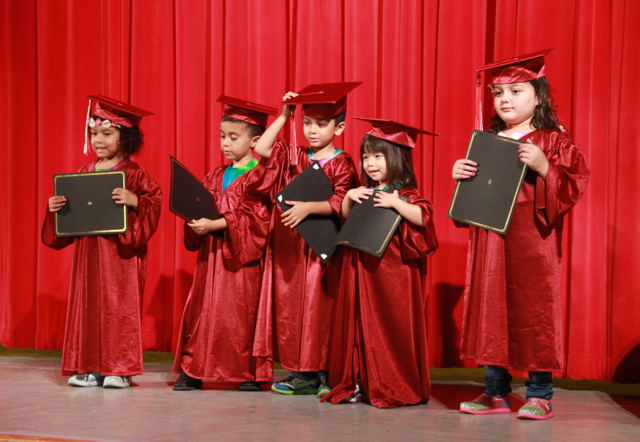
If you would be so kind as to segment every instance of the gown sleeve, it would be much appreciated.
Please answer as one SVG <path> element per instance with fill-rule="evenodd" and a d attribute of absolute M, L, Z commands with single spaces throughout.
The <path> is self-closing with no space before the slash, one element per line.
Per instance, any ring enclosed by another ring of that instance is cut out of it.
<path fill-rule="evenodd" d="M 119 235 L 120 242 L 125 245 L 130 245 L 137 249 L 138 248 L 146 245 L 155 232 L 157 228 L 160 216 L 162 201 L 162 191 L 159 186 L 148 173 L 142 169 L 135 170 L 127 170 L 127 186 L 138 198 L 138 214 L 133 210 L 128 210 L 128 224 L 129 228 L 127 232 Z"/>
<path fill-rule="evenodd" d="M 578 147 L 573 144 L 569 138 L 562 134 L 555 131 L 548 135 L 550 147 L 544 151 L 549 163 L 549 168 L 545 182 L 539 175 L 536 182 L 535 211 L 537 220 L 546 226 L 551 226 L 562 220 L 563 216 L 580 200 L 584 192 L 590 176 L 590 169 L 584 155 Z M 537 140 L 533 140 L 535 145 Z"/>
<path fill-rule="evenodd" d="M 269 202 L 266 197 L 256 192 L 250 192 L 251 184 L 258 180 L 263 174 L 263 168 L 257 167 L 248 172 L 247 179 L 249 183 L 245 188 L 237 207 L 222 213 L 227 222 L 228 227 L 225 232 L 225 242 L 223 246 L 223 252 L 226 259 L 237 259 L 243 265 L 261 258 L 266 244 L 270 219 Z"/>
<path fill-rule="evenodd" d="M 351 157 L 344 152 L 330 161 L 336 161 L 334 172 L 331 179 L 334 189 L 334 194 L 326 201 L 330 204 L 332 212 L 344 223 L 344 219 L 342 216 L 342 203 L 348 191 L 353 188 L 358 187 L 359 183 L 358 176 L 355 166 Z"/>
<path fill-rule="evenodd" d="M 425 226 L 417 226 L 403 219 L 398 228 L 400 239 L 402 260 L 408 260 L 421 259 L 434 253 L 438 247 L 438 243 L 433 220 L 433 208 L 430 201 L 420 196 L 418 192 L 414 189 L 402 189 L 400 194 L 409 198 L 409 202 L 420 207 L 422 214 L 422 218 Z"/>

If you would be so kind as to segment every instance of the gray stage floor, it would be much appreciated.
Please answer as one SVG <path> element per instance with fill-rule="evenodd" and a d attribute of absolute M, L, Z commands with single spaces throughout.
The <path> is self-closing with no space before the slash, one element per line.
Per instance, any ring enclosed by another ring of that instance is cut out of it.
<path fill-rule="evenodd" d="M 216 440 L 225 441 L 348 441 L 353 440 L 392 441 L 431 440 L 454 441 L 499 441 L 508 440 L 529 441 L 640 441 L 640 399 L 611 398 L 602 392 L 557 390 L 554 399 L 556 417 L 546 421 L 518 421 L 515 413 L 484 416 L 463 415 L 455 409 L 460 400 L 474 398 L 483 388 L 472 382 L 434 382 L 430 404 L 389 410 L 380 410 L 365 404 L 322 405 L 312 396 L 288 397 L 268 391 L 249 393 L 230 390 L 236 385 L 205 383 L 205 391 L 173 392 L 170 387 L 176 377 L 167 365 L 145 365 L 145 375 L 134 377 L 134 387 L 127 390 L 111 390 L 99 388 L 71 388 L 66 385 L 67 378 L 60 375 L 58 359 L 0 358 L 0 440 L 7 440 L 9 434 L 53 438 L 111 441 L 194 441 Z M 514 391 L 514 409 L 523 403 L 524 388 L 520 387 Z M 276 380 L 286 376 L 286 372 L 277 372 Z"/>

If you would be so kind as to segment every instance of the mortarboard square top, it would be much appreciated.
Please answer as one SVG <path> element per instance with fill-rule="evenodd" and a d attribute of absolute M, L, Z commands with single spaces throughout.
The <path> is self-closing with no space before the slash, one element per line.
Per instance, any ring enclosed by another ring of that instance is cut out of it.
<path fill-rule="evenodd" d="M 301 90 L 296 97 L 290 98 L 282 104 L 293 105 L 303 104 L 302 111 L 303 115 L 313 118 L 320 119 L 330 119 L 346 111 L 346 107 L 347 94 L 363 83 L 361 82 L 343 82 L 341 83 L 333 83 L 315 84 L 309 85 Z"/>
<path fill-rule="evenodd" d="M 438 135 L 425 130 L 387 119 L 383 119 L 356 117 L 352 117 L 352 118 L 370 123 L 374 127 L 366 134 L 410 148 L 415 148 L 418 134 L 425 134 L 437 136 Z"/>
<path fill-rule="evenodd" d="M 90 95 L 84 97 L 90 100 L 90 108 L 91 102 L 95 102 L 95 108 L 91 114 L 99 117 L 105 120 L 109 120 L 114 125 L 121 125 L 127 127 L 139 126 L 141 119 L 145 116 L 154 115 L 154 113 L 131 105 L 112 98 L 101 95 Z"/>
<path fill-rule="evenodd" d="M 223 116 L 229 117 L 251 124 L 264 127 L 267 125 L 268 115 L 277 115 L 277 108 L 271 107 L 224 95 L 220 95 L 217 101 L 226 105 L 226 107 L 223 112 Z"/>
<path fill-rule="evenodd" d="M 520 56 L 513 58 L 490 63 L 478 69 L 478 72 L 487 70 L 491 70 L 491 81 L 489 85 L 521 83 L 530 81 L 545 76 L 545 70 L 544 57 L 554 49 L 552 48 Z"/>

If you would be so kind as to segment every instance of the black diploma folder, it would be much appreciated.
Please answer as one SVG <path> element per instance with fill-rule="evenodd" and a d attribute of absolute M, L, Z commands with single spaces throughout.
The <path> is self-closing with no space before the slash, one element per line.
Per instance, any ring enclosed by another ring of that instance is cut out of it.
<path fill-rule="evenodd" d="M 55 236 L 60 237 L 127 233 L 127 207 L 116 203 L 112 198 L 112 191 L 117 188 L 126 188 L 126 170 L 121 170 L 112 171 L 60 174 L 54 174 L 54 195 L 66 197 L 66 203 L 61 210 L 55 213 Z"/>
<path fill-rule="evenodd" d="M 314 202 L 325 201 L 333 195 L 333 185 L 317 162 L 314 162 L 288 184 L 276 197 L 276 202 L 284 212 L 293 207 L 286 204 L 285 201 L 295 201 Z M 336 216 L 309 215 L 295 227 L 309 246 L 324 263 L 328 261 L 333 253 L 340 228 L 340 224 Z"/>
<path fill-rule="evenodd" d="M 171 167 L 170 210 L 172 212 L 181 218 L 189 222 L 203 218 L 214 220 L 220 218 L 220 213 L 215 202 L 214 196 L 211 193 L 202 183 L 202 182 L 174 157 L 170 156 Z M 224 241 L 224 230 L 210 232 L 215 237 L 220 240 Z"/>
<path fill-rule="evenodd" d="M 513 212 L 527 168 L 525 164 L 520 161 L 518 154 L 518 148 L 523 142 L 480 131 L 474 130 L 472 134 L 465 158 L 475 161 L 478 165 L 476 175 L 470 178 L 458 181 L 455 190 L 448 213 L 448 217 L 455 220 L 506 235 Z"/>
<path fill-rule="evenodd" d="M 354 203 L 353 207 L 343 227 L 338 236 L 336 244 L 350 246 L 381 258 L 398 226 L 403 217 L 398 212 L 391 208 L 375 207 L 374 194 L 365 200 L 362 200 L 362 204 Z M 409 202 L 408 198 L 400 196 L 405 202 Z"/>

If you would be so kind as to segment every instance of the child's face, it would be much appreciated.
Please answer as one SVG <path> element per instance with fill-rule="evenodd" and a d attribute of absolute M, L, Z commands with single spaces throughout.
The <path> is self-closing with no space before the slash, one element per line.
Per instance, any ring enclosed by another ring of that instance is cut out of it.
<path fill-rule="evenodd" d="M 495 85 L 493 88 L 495 109 L 500 118 L 506 123 L 508 127 L 513 127 L 528 121 L 533 117 L 536 105 L 540 103 L 536 95 L 533 86 L 528 82 L 524 83 L 517 83 L 502 85 Z"/>
<path fill-rule="evenodd" d="M 325 147 L 332 143 L 334 137 L 341 134 L 344 129 L 344 122 L 337 126 L 335 124 L 335 120 L 317 119 L 305 116 L 303 118 L 303 124 L 304 136 L 312 148 L 316 151 Z"/>
<path fill-rule="evenodd" d="M 251 138 L 249 131 L 243 124 L 227 121 L 223 121 L 220 126 L 221 142 L 221 149 L 226 159 L 233 161 L 238 161 L 250 155 L 252 156 L 252 149 L 255 145 L 259 137 L 255 137 Z"/>
<path fill-rule="evenodd" d="M 106 128 L 100 125 L 94 128 L 90 128 L 91 142 L 92 148 L 100 159 L 106 161 L 110 160 L 120 153 L 120 149 L 118 145 L 120 138 L 120 131 L 113 126 Z"/>
<path fill-rule="evenodd" d="M 372 180 L 378 182 L 381 186 L 387 185 L 388 177 L 387 162 L 383 153 L 379 152 L 371 152 L 367 149 L 364 150 L 362 158 L 362 164 L 365 172 Z"/>

